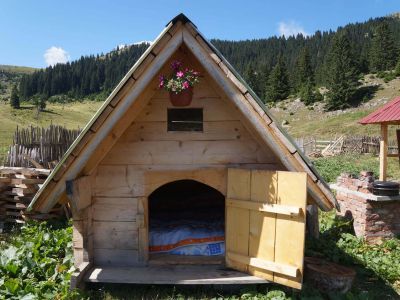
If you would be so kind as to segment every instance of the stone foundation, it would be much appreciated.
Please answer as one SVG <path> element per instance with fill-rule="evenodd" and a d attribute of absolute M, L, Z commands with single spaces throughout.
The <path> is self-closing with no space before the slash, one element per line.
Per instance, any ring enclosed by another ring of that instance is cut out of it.
<path fill-rule="evenodd" d="M 378 241 L 382 239 L 394 237 L 400 235 L 400 196 L 377 196 L 372 194 L 372 184 L 374 180 L 372 172 L 368 172 L 362 171 L 358 177 L 343 172 L 338 178 L 336 184 L 331 185 L 331 188 L 337 191 L 336 197 L 340 206 L 340 215 L 354 219 L 354 228 L 355 234 L 359 237 L 364 237 L 367 241 L 372 242 Z"/>

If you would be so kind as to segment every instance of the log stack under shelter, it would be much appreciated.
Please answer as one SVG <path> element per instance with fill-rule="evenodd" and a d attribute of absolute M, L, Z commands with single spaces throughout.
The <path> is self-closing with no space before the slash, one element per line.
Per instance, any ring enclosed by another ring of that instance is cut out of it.
<path fill-rule="evenodd" d="M 51 170 L 47 169 L 24 168 L 20 167 L 0 167 L 0 230 L 7 224 L 23 223 L 27 220 L 34 219 L 46 220 L 52 218 L 59 217 L 63 212 L 63 207 L 60 205 L 55 206 L 49 213 L 42 214 L 38 213 L 28 213 L 26 210 L 35 194 L 39 189 L 49 175 Z"/>

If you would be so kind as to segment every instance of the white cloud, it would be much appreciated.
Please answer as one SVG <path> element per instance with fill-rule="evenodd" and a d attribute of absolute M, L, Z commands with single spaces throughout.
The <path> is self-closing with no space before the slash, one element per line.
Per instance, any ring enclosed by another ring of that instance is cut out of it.
<path fill-rule="evenodd" d="M 292 21 L 287 22 L 281 21 L 283 22 L 279 22 L 279 26 L 278 29 L 279 35 L 283 35 L 287 37 L 291 36 L 295 36 L 300 33 L 304 35 L 305 36 L 309 35 L 300 24 L 292 20 Z"/>
<path fill-rule="evenodd" d="M 68 62 L 70 59 L 69 53 L 60 47 L 57 47 L 53 46 L 51 47 L 45 51 L 44 57 L 45 61 L 48 66 L 52 66 L 58 63 L 64 63 Z"/>

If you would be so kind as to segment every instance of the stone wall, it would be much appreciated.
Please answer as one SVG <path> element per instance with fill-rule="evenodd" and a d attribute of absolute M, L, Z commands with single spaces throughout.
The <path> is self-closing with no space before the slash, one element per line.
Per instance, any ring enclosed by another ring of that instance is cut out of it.
<path fill-rule="evenodd" d="M 336 191 L 336 197 L 339 203 L 341 210 L 339 214 L 354 219 L 354 229 L 355 233 L 358 237 L 362 237 L 371 242 L 400 235 L 400 196 L 391 197 L 385 196 L 377 196 L 372 194 L 372 184 L 374 180 L 372 172 L 368 172 L 362 171 L 359 176 L 353 176 L 347 173 L 343 173 L 337 178 L 337 183 L 330 187 Z"/>

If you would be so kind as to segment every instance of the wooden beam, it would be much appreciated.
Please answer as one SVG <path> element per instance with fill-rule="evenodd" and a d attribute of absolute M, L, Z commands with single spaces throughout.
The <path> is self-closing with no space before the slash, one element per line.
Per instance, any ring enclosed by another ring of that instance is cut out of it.
<path fill-rule="evenodd" d="M 260 203 L 254 202 L 241 200 L 231 199 L 227 199 L 227 205 L 231 206 L 231 207 L 247 209 L 263 212 L 270 213 L 280 214 L 284 215 L 293 216 L 299 215 L 301 211 L 300 207 L 291 206 L 275 204 L 267 204 L 259 202 Z"/>
<path fill-rule="evenodd" d="M 77 269 L 71 276 L 70 285 L 70 289 L 72 290 L 78 288 L 84 288 L 84 278 L 87 273 L 92 269 L 92 264 L 89 262 L 82 262 Z"/>
<path fill-rule="evenodd" d="M 384 181 L 386 181 L 387 175 L 387 162 L 388 142 L 388 125 L 386 124 L 381 124 L 381 131 L 380 152 L 380 165 L 379 176 L 379 180 Z"/>
<path fill-rule="evenodd" d="M 270 271 L 292 277 L 296 277 L 299 269 L 295 266 L 286 265 L 253 257 L 249 257 L 244 255 L 229 252 L 226 254 L 229 259 L 248 265 L 262 269 L 270 270 Z"/>
<path fill-rule="evenodd" d="M 91 181 L 89 176 L 84 176 L 72 181 L 67 182 L 67 195 L 70 201 L 71 207 L 74 212 L 78 212 L 87 207 L 91 204 L 91 198 L 92 194 L 91 189 Z"/>
<path fill-rule="evenodd" d="M 318 208 L 316 205 L 312 204 L 313 205 L 307 205 L 306 224 L 307 232 L 309 236 L 310 237 L 318 239 L 319 237 L 319 231 L 318 212 Z"/>

